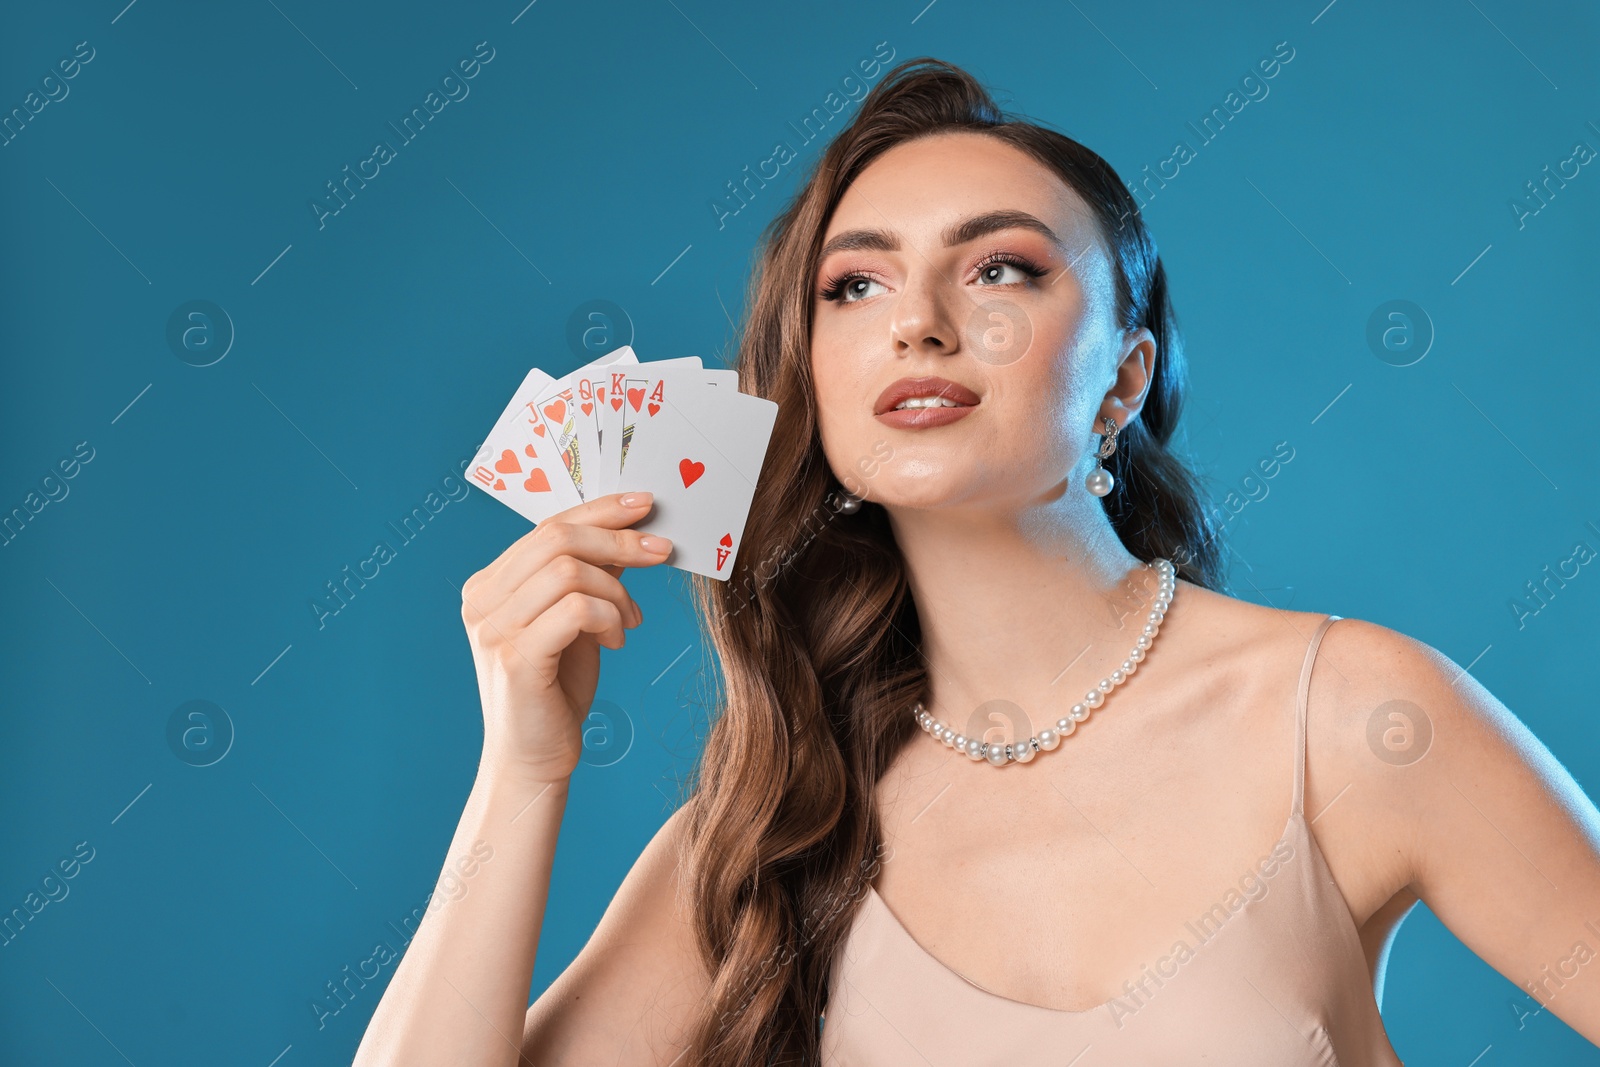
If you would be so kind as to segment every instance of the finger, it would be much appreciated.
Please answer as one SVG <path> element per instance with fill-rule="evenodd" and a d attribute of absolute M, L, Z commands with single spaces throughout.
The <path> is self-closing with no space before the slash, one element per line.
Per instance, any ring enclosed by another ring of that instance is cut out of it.
<path fill-rule="evenodd" d="M 671 542 L 663 537 L 646 535 L 634 530 L 613 530 L 590 526 L 557 523 L 546 525 L 544 536 L 529 542 L 517 555 L 491 577 L 484 592 L 485 598 L 496 606 L 509 600 L 516 590 L 564 556 L 593 567 L 600 573 L 616 580 L 627 566 L 647 567 L 662 562 L 671 548 Z"/>
<path fill-rule="evenodd" d="M 621 582 L 601 568 L 571 556 L 558 556 L 527 579 L 493 612 L 495 624 L 508 630 L 525 628 L 569 593 L 578 592 L 614 603 L 627 629 L 642 621 L 642 614 Z"/>
<path fill-rule="evenodd" d="M 648 513 L 653 503 L 653 494 L 646 491 L 631 491 L 626 493 L 615 493 L 594 498 L 550 517 L 557 521 L 618 529 L 631 525 Z"/>
<path fill-rule="evenodd" d="M 565 595 L 549 610 L 544 612 L 515 639 L 514 646 L 534 663 L 545 663 L 551 672 L 556 671 L 561 654 L 583 633 L 593 634 L 602 646 L 615 650 L 623 647 L 624 637 L 621 616 L 612 602 L 574 591 Z"/>
<path fill-rule="evenodd" d="M 484 570 L 486 577 L 491 577 L 525 553 L 528 545 L 538 538 L 539 531 L 552 524 L 580 524 L 599 527 L 603 529 L 620 529 L 638 521 L 648 514 L 653 502 L 653 494 L 642 490 L 598 497 L 549 516 L 533 529 L 520 537 Z"/>
<path fill-rule="evenodd" d="M 671 541 L 659 535 L 647 535 L 634 530 L 568 522 L 552 517 L 512 546 L 493 569 L 481 572 L 469 581 L 474 599 L 487 611 L 498 607 L 530 576 L 558 556 L 569 555 L 599 567 L 614 566 L 618 576 L 626 566 L 649 566 L 662 562 L 671 550 Z M 613 501 L 611 505 L 616 512 L 635 512 L 635 518 L 643 516 L 644 508 L 625 509 Z M 614 514 L 607 522 L 627 517 L 623 514 Z M 606 497 L 592 503 L 602 505 Z"/>

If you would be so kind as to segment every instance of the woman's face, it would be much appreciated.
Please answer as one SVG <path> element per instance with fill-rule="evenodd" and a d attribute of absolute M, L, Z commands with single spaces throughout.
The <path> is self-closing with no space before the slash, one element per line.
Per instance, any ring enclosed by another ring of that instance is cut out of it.
<path fill-rule="evenodd" d="M 822 442 L 830 466 L 849 491 L 886 505 L 911 508 L 1023 506 L 1055 498 L 1074 473 L 1081 493 L 1105 414 L 1124 427 L 1143 401 L 1155 349 L 1147 329 L 1124 336 L 1115 325 L 1111 268 L 1089 208 L 1052 171 L 1021 150 L 982 134 L 960 132 L 931 136 L 896 146 L 871 163 L 847 189 L 828 226 L 813 295 L 812 365 Z M 914 396 L 941 396 L 960 406 L 885 411 L 895 405 L 897 382 Z"/>

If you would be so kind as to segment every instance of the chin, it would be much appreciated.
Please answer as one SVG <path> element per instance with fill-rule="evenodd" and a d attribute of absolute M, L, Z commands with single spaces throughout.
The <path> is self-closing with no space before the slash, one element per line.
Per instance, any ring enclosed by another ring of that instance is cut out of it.
<path fill-rule="evenodd" d="M 891 509 L 922 510 L 955 509 L 967 506 L 987 506 L 986 502 L 978 500 L 982 485 L 963 476 L 953 475 L 950 471 L 918 477 L 898 476 L 894 478 L 881 477 L 868 485 L 868 500 Z"/>
<path fill-rule="evenodd" d="M 990 516 L 1005 512 L 1021 513 L 1033 507 L 1051 505 L 1060 500 L 1068 486 L 1058 475 L 1043 471 L 1022 471 L 1013 466 L 952 469 L 945 467 L 930 467 L 919 471 L 912 463 L 902 461 L 892 475 L 884 471 L 872 480 L 857 482 L 857 489 L 865 488 L 867 500 L 890 509 L 961 512 L 975 512 Z"/>

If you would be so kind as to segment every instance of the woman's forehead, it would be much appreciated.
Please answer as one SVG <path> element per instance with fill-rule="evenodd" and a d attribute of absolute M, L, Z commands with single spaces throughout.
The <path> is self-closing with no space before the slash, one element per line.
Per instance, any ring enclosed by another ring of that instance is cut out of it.
<path fill-rule="evenodd" d="M 938 235 L 953 221 L 996 210 L 1014 210 L 1029 213 L 1048 225 L 1069 248 L 1080 249 L 1093 233 L 1094 220 L 1086 204 L 1055 172 L 1028 153 L 992 136 L 963 132 L 952 132 L 924 137 L 892 147 L 867 166 L 846 189 L 830 221 L 825 239 L 851 229 L 886 229 L 918 244 L 938 243 Z"/>

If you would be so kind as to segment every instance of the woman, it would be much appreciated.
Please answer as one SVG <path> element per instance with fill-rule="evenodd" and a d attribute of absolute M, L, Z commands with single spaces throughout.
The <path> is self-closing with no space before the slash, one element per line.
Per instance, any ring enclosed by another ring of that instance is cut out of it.
<path fill-rule="evenodd" d="M 577 960 L 524 1012 L 562 813 L 602 647 L 618 649 L 642 615 L 618 579 L 624 568 L 659 564 L 671 546 L 628 529 L 649 511 L 647 493 L 595 499 L 541 524 L 465 584 L 462 599 L 486 716 L 483 760 L 449 855 L 482 841 L 494 850 L 463 896 L 430 911 L 378 1007 L 356 1063 L 588 1064 L 1065 1063 L 1398 1064 L 1377 1014 L 1386 952 L 1405 913 L 1422 898 L 1470 948 L 1593 1042 L 1600 1035 L 1600 899 L 1600 815 L 1548 752 L 1470 676 L 1430 647 L 1371 623 L 1253 605 L 1222 593 L 1221 550 L 1186 468 L 1171 450 L 1185 378 L 1161 261 L 1126 188 L 1099 156 L 1056 132 L 1005 118 L 968 74 L 934 60 L 912 60 L 887 73 L 766 236 L 738 358 L 740 389 L 779 402 L 779 419 L 732 580 L 694 582 L 725 678 L 726 707 L 708 736 L 694 793 L 645 849 Z"/>

